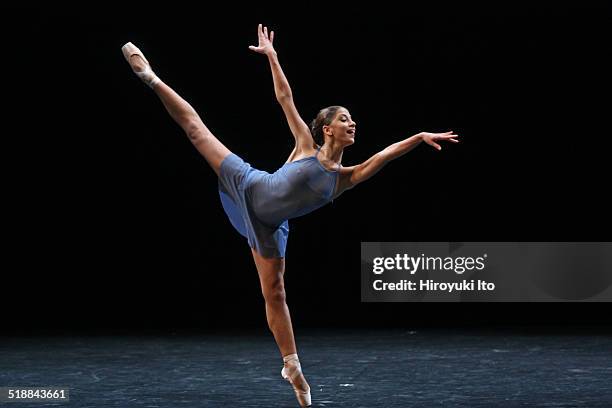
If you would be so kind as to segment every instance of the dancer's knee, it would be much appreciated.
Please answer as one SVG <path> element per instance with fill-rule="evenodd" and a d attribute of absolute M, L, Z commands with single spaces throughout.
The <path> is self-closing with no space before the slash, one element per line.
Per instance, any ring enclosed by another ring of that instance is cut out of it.
<path fill-rule="evenodd" d="M 266 303 L 285 303 L 286 299 L 286 295 L 284 287 L 282 281 L 277 281 L 270 285 L 266 288 L 264 288 L 263 293 Z"/>
<path fill-rule="evenodd" d="M 194 144 L 205 142 L 208 137 L 210 137 L 210 132 L 202 126 L 202 124 L 200 121 L 192 119 L 187 119 L 183 127 L 190 141 Z"/>

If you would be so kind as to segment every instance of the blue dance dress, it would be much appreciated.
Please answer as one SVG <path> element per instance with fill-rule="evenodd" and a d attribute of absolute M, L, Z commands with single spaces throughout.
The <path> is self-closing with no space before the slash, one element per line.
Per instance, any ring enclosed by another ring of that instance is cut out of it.
<path fill-rule="evenodd" d="M 318 159 L 319 148 L 315 155 L 285 164 L 275 172 L 271 174 L 265 171 L 255 169 L 235 154 L 231 153 L 221 163 L 219 179 L 219 193 L 223 207 L 232 224 L 238 232 L 248 239 L 249 246 L 265 257 L 284 257 L 286 248 L 289 230 L 288 220 L 307 214 L 331 201 L 335 191 L 339 172 L 325 169 Z"/>

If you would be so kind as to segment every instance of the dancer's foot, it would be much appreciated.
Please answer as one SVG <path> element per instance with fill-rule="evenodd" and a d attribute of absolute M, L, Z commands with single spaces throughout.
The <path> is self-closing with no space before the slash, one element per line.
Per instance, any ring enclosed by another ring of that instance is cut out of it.
<path fill-rule="evenodd" d="M 284 362 L 284 366 L 281 372 L 282 377 L 292 384 L 296 397 L 301 407 L 306 407 L 311 406 L 311 397 L 310 388 L 302 373 L 301 366 L 296 353 L 283 357 Z"/>
<path fill-rule="evenodd" d="M 152 70 L 150 65 L 140 50 L 130 42 L 127 42 L 122 48 L 123 55 L 132 68 L 133 72 L 138 76 L 149 86 L 153 88 L 160 80 Z"/>

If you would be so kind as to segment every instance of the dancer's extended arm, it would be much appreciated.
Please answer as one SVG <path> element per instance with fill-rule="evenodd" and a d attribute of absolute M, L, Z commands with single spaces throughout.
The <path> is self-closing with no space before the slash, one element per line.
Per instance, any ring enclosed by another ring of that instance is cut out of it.
<path fill-rule="evenodd" d="M 299 114 L 293 100 L 293 95 L 289 83 L 282 70 L 276 52 L 273 47 L 274 31 L 271 31 L 269 35 L 267 28 L 259 24 L 258 29 L 259 46 L 250 46 L 249 49 L 267 56 L 269 61 L 272 73 L 276 97 L 282 108 L 286 116 L 291 131 L 296 141 L 296 148 L 298 153 L 303 149 L 308 149 L 314 147 L 314 142 L 312 136 L 308 127 Z"/>
<path fill-rule="evenodd" d="M 370 178 L 380 170 L 389 162 L 405 154 L 414 148 L 422 142 L 424 142 L 441 151 L 441 146 L 436 142 L 447 141 L 458 143 L 457 136 L 451 131 L 443 133 L 434 133 L 422 132 L 406 139 L 391 145 L 377 153 L 361 164 L 354 166 L 341 168 L 340 173 L 340 180 L 339 193 L 356 185 Z"/>

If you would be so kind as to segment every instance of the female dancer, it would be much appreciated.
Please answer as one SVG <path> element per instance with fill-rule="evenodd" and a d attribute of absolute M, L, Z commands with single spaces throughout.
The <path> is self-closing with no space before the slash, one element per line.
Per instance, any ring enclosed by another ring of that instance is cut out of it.
<path fill-rule="evenodd" d="M 182 128 L 194 146 L 203 156 L 218 176 L 221 202 L 232 224 L 248 241 L 259 276 L 265 303 L 267 320 L 285 363 L 280 375 L 292 384 L 296 396 L 301 406 L 311 406 L 310 388 L 303 375 L 297 353 L 289 311 L 286 303 L 283 277 L 285 268 L 285 251 L 289 229 L 287 220 L 306 214 L 324 205 L 344 192 L 374 175 L 388 162 L 401 156 L 423 142 L 440 150 L 439 141 L 459 142 L 454 132 L 436 133 L 423 132 L 391 145 L 359 165 L 347 167 L 341 165 L 343 149 L 354 143 L 356 126 L 348 110 L 339 106 L 332 106 L 321 110 L 309 128 L 301 118 L 294 104 L 291 88 L 281 68 L 273 44 L 274 34 L 260 24 L 258 28 L 259 45 L 248 47 L 253 51 L 267 56 L 271 67 L 276 97 L 283 110 L 295 140 L 295 146 L 284 165 L 273 174 L 255 169 L 231 152 L 210 132 L 194 109 L 167 85 L 159 79 L 140 50 L 129 42 L 122 47 L 123 54 L 135 73 L 154 90 L 171 116 Z"/>

